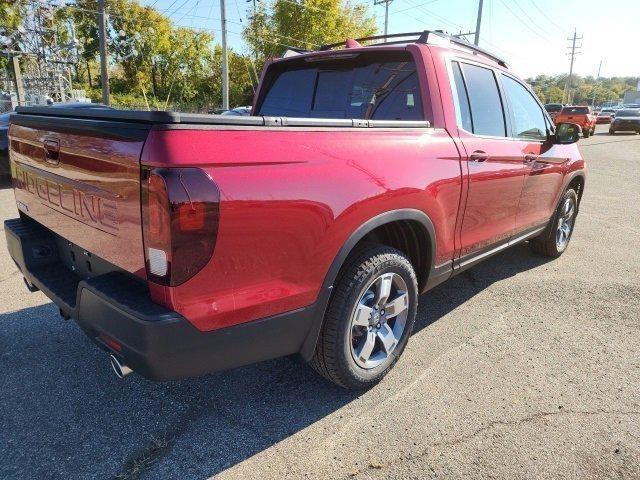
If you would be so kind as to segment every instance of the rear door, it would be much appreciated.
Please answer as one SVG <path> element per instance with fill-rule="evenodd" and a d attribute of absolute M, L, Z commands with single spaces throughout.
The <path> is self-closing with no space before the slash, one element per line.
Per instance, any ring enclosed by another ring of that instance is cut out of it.
<path fill-rule="evenodd" d="M 455 85 L 454 98 L 456 109 L 459 136 L 466 150 L 469 183 L 467 200 L 461 230 L 461 266 L 484 252 L 489 251 L 497 245 L 508 241 L 514 231 L 518 204 L 521 194 L 524 174 L 523 155 L 519 145 L 507 138 L 507 124 L 502 97 L 494 71 L 490 68 L 460 60 L 451 62 L 453 80 Z"/>
<path fill-rule="evenodd" d="M 524 157 L 524 184 L 516 218 L 516 233 L 522 233 L 540 226 L 550 218 L 554 211 L 558 195 L 563 182 L 563 163 L 568 159 L 562 156 L 562 146 L 552 144 L 548 139 L 549 125 L 543 112 L 543 108 L 528 89 L 519 80 L 501 73 L 500 78 L 510 114 L 511 136 Z"/>
<path fill-rule="evenodd" d="M 10 129 L 10 152 L 16 200 L 20 211 L 85 251 L 80 254 L 88 258 L 78 258 L 77 251 L 68 252 L 81 271 L 91 255 L 96 255 L 124 270 L 145 277 L 140 201 L 140 154 L 149 130 L 149 125 L 81 118 L 19 114 L 14 116 Z"/>

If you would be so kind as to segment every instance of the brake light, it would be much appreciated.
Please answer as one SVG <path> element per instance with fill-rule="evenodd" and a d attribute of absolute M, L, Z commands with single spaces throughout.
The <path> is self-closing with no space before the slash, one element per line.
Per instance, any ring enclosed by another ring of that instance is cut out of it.
<path fill-rule="evenodd" d="M 173 286 L 181 284 L 192 277 L 206 265 L 212 256 L 217 236 L 219 209 L 219 190 L 213 181 L 203 170 L 196 168 L 159 168 L 157 169 L 144 169 L 142 175 L 142 198 L 143 232 L 147 273 L 150 280 L 164 285 Z"/>

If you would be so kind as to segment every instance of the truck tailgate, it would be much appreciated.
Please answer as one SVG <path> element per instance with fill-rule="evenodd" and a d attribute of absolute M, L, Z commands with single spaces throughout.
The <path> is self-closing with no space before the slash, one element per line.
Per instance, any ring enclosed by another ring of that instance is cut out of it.
<path fill-rule="evenodd" d="M 140 198 L 140 157 L 150 126 L 145 124 L 63 117 L 26 115 L 21 114 L 12 119 L 9 133 L 11 166 L 17 204 L 22 212 L 70 242 L 118 267 L 141 277 L 145 277 Z"/>

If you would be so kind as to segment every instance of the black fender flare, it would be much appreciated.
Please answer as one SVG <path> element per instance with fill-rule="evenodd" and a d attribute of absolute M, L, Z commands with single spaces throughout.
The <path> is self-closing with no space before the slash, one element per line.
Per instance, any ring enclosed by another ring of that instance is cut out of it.
<path fill-rule="evenodd" d="M 582 188 L 580 192 L 578 192 L 578 210 L 579 208 L 586 184 L 586 177 L 584 169 L 578 169 L 566 175 L 565 180 L 564 189 L 566 190 L 571 183 L 577 178 L 581 178 L 582 182 Z"/>
<path fill-rule="evenodd" d="M 382 213 L 370 219 L 360 226 L 350 235 L 333 260 L 324 279 L 320 292 L 312 308 L 314 318 L 309 331 L 300 351 L 301 356 L 306 360 L 310 360 L 313 356 L 326 311 L 331 295 L 334 283 L 342 266 L 357 244 L 361 240 L 370 232 L 383 225 L 397 221 L 408 220 L 419 222 L 425 229 L 428 235 L 432 251 L 429 260 L 429 278 L 435 270 L 435 259 L 436 237 L 435 229 L 432 220 L 423 212 L 416 209 L 399 209 Z"/>

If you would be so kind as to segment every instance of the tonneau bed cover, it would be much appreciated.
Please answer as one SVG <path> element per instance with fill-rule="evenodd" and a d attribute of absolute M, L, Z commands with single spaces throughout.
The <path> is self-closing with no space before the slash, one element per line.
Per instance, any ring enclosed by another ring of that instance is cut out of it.
<path fill-rule="evenodd" d="M 430 127 L 429 121 L 420 120 L 416 121 L 345 119 L 277 117 L 271 116 L 234 116 L 186 113 L 162 111 L 136 111 L 109 109 L 87 109 L 36 107 L 17 107 L 16 112 L 21 116 L 15 116 L 12 123 L 28 122 L 28 116 L 46 117 L 83 119 L 101 121 L 122 122 L 132 124 L 161 125 L 181 124 L 243 126 L 266 126 L 275 127 L 279 126 L 338 127 L 385 128 Z"/>

